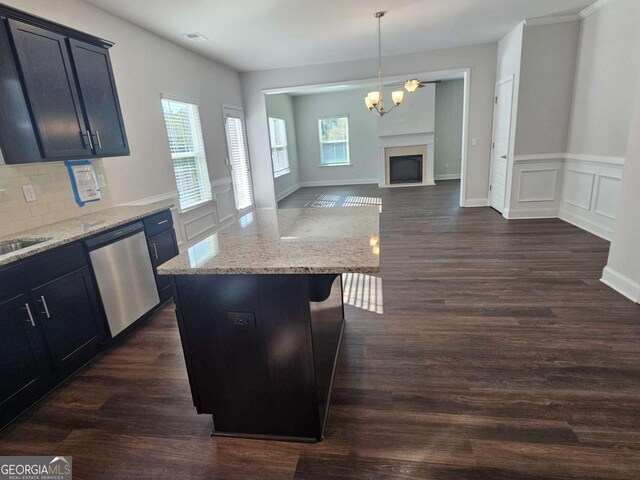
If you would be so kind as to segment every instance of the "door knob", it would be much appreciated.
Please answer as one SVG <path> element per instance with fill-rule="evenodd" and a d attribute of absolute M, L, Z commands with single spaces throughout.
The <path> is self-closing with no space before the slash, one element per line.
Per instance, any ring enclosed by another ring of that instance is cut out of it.
<path fill-rule="evenodd" d="M 500 157 L 503 159 L 507 159 L 507 155 L 504 155 Z"/>

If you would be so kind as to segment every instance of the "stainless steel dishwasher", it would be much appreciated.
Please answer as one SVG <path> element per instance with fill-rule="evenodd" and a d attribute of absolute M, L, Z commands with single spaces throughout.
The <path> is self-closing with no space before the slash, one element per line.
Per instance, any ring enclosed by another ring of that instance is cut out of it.
<path fill-rule="evenodd" d="M 138 222 L 97 236 L 85 241 L 96 278 L 112 337 L 114 337 L 148 312 L 160 302 L 142 222 Z"/>

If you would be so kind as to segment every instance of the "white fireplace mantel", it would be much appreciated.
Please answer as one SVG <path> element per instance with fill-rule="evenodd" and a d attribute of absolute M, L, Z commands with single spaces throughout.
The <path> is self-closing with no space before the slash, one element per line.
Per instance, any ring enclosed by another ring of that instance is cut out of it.
<path fill-rule="evenodd" d="M 435 185 L 434 174 L 434 149 L 435 137 L 434 132 L 425 132 L 427 133 L 396 135 L 389 135 L 379 136 L 379 170 L 378 174 L 380 187 L 393 187 L 404 186 L 427 185 Z M 385 149 L 403 147 L 411 147 L 414 146 L 426 146 L 427 154 L 427 158 L 423 158 L 423 182 L 420 184 L 405 184 L 393 185 L 389 183 L 388 175 L 389 169 L 387 163 L 387 157 Z"/>

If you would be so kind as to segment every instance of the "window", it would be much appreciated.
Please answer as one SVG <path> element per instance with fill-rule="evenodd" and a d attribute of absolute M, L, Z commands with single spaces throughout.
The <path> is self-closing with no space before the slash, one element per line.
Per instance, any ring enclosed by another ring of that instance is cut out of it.
<path fill-rule="evenodd" d="M 175 177 L 180 200 L 180 209 L 186 209 L 213 199 L 208 172 L 198 109 L 197 105 L 169 99 L 162 98 L 162 106 L 169 142 Z"/>
<path fill-rule="evenodd" d="M 348 117 L 337 117 L 335 118 L 325 118 L 319 119 L 319 132 L 321 152 L 321 165 L 325 166 L 346 165 L 350 165 L 349 147 Z"/>
<path fill-rule="evenodd" d="M 245 134 L 243 111 L 239 108 L 229 107 L 224 107 L 225 124 L 227 143 L 236 208 L 239 212 L 249 208 L 254 205 L 251 177 L 250 163 Z"/>
<path fill-rule="evenodd" d="M 287 142 L 286 122 L 282 119 L 269 117 L 269 127 L 273 170 L 274 178 L 290 173 Z"/>

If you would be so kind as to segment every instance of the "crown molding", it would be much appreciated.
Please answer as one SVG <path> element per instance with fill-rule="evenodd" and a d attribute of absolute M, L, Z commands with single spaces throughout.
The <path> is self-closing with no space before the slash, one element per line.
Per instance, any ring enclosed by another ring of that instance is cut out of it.
<path fill-rule="evenodd" d="M 526 26 L 534 26 L 549 25 L 563 23 L 573 22 L 578 21 L 582 18 L 580 16 L 577 12 L 576 14 L 562 15 L 536 18 L 528 19 L 524 22 Z"/>
<path fill-rule="evenodd" d="M 594 3 L 588 7 L 580 11 L 578 15 L 580 19 L 584 19 L 598 11 L 612 1 L 610 0 L 599 0 Z"/>

